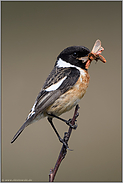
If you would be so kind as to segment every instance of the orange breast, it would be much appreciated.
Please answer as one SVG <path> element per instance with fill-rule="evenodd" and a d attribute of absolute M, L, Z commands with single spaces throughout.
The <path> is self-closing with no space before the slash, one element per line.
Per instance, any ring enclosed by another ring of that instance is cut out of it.
<path fill-rule="evenodd" d="M 89 76 L 88 72 L 86 71 L 85 70 L 85 75 L 81 74 L 78 80 L 74 86 L 69 90 L 58 98 L 47 110 L 48 113 L 52 113 L 58 116 L 67 111 L 68 111 L 74 107 L 84 95 L 86 92 L 86 90 L 88 86 L 90 77 Z"/>

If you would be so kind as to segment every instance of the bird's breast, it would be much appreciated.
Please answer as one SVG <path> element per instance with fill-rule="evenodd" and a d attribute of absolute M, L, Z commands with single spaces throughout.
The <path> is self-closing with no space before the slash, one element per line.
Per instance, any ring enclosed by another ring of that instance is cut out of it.
<path fill-rule="evenodd" d="M 77 82 L 76 83 L 73 88 L 74 92 L 75 94 L 76 92 L 77 97 L 80 99 L 83 97 L 86 92 L 86 90 L 88 86 L 90 78 L 90 77 L 87 71 L 83 71 L 83 69 L 81 69 L 80 72 L 80 76 Z"/>
<path fill-rule="evenodd" d="M 80 72 L 80 76 L 78 80 L 74 86 L 69 90 L 60 96 L 47 110 L 47 111 L 49 114 L 52 113 L 58 116 L 65 112 L 66 112 L 73 108 L 79 101 L 84 95 L 86 92 L 86 90 L 88 86 L 90 77 L 89 76 L 88 72 L 82 70 L 82 72 Z"/>

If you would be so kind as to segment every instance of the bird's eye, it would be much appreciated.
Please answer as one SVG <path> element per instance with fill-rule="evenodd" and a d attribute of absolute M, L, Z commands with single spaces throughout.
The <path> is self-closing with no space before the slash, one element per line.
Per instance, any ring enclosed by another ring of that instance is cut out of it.
<path fill-rule="evenodd" d="M 73 55 L 74 57 L 77 56 L 77 52 L 74 52 Z"/>

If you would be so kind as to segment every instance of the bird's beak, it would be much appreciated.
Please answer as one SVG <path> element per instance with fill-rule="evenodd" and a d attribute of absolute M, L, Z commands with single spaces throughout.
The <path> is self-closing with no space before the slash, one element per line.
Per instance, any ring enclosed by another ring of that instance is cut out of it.
<path fill-rule="evenodd" d="M 83 62 L 81 63 L 85 63 L 88 59 L 88 56 L 85 57 L 75 58 L 81 61 Z"/>
<path fill-rule="evenodd" d="M 103 62 L 104 63 L 106 63 L 106 59 L 101 55 L 101 53 L 104 49 L 105 48 L 101 47 L 101 41 L 99 40 L 97 40 L 94 45 L 92 50 L 88 55 L 86 62 L 85 68 L 88 69 L 92 61 L 94 60 L 98 61 L 99 60 Z"/>

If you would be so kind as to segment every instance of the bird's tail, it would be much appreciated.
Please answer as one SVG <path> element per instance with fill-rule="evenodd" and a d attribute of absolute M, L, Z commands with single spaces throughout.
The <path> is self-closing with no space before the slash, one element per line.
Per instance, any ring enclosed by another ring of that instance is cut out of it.
<path fill-rule="evenodd" d="M 30 124 L 31 124 L 30 121 L 30 117 L 21 127 L 17 132 L 13 138 L 11 142 L 12 143 L 15 141 L 25 128 L 26 127 Z"/>

